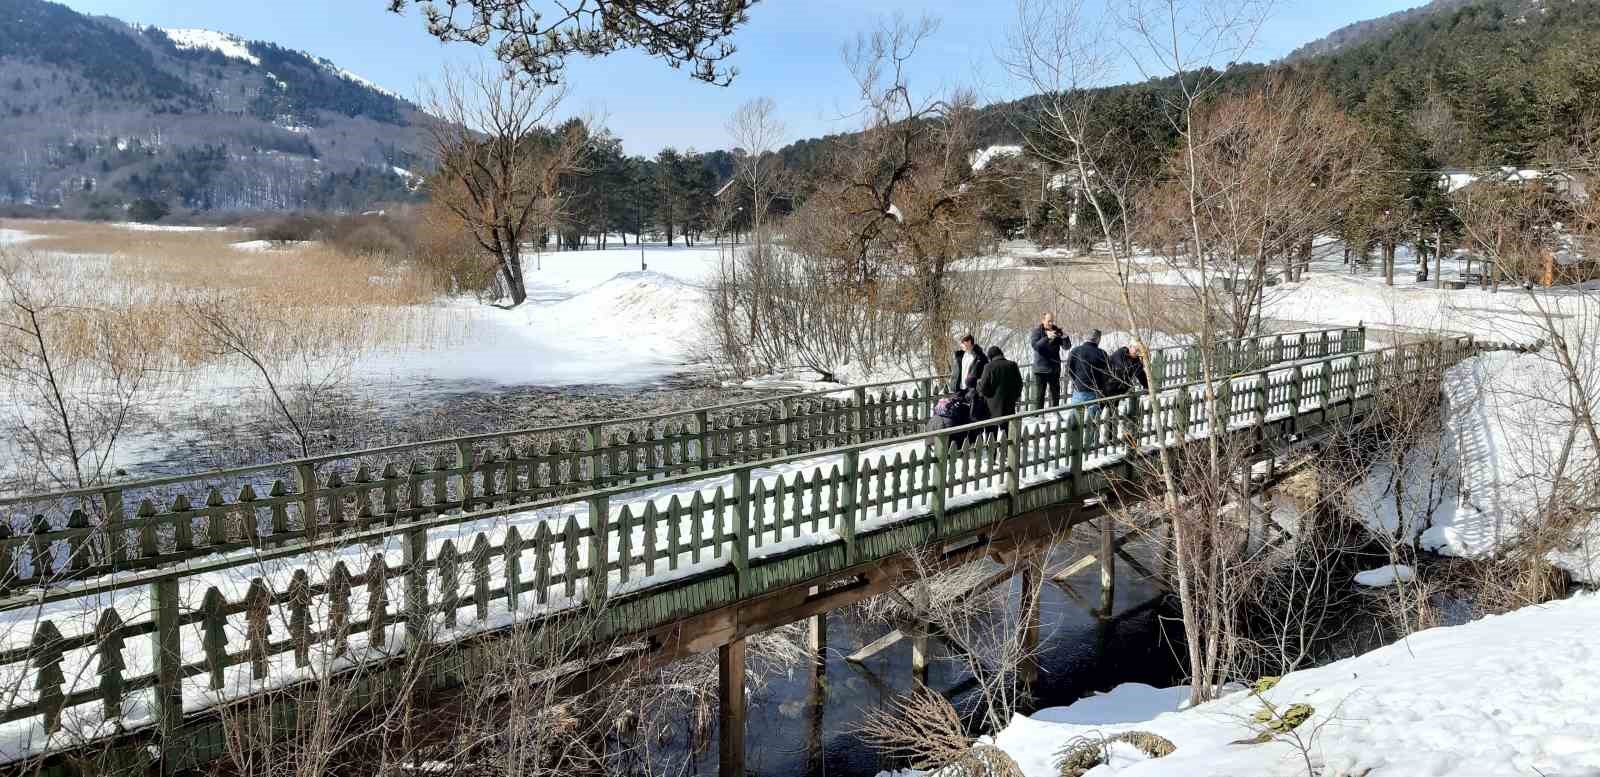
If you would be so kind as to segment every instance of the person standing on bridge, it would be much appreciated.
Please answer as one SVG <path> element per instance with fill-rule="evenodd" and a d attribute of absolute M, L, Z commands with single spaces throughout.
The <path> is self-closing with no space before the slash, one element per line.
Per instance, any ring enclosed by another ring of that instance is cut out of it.
<path fill-rule="evenodd" d="M 987 361 L 987 357 L 982 349 L 976 345 L 974 336 L 969 333 L 961 337 L 959 342 L 960 348 L 954 353 L 954 367 L 950 389 L 951 393 L 966 395 L 970 399 Z"/>
<path fill-rule="evenodd" d="M 1105 396 L 1111 383 L 1107 356 L 1099 346 L 1101 331 L 1095 328 L 1089 332 L 1084 342 L 1071 350 L 1067 360 L 1067 371 L 1072 380 L 1073 388 L 1071 399 L 1073 403 L 1091 402 Z M 1097 416 L 1101 408 L 1097 405 L 1089 411 L 1090 417 Z"/>
<path fill-rule="evenodd" d="M 977 384 L 978 390 L 987 406 L 987 418 L 1000 418 L 1015 414 L 1024 386 L 1023 380 L 1018 365 L 1005 357 L 1003 351 L 997 346 L 991 346 L 987 353 L 987 363 Z"/>
<path fill-rule="evenodd" d="M 1034 352 L 1033 373 L 1040 407 L 1060 405 L 1062 355 L 1071 351 L 1071 341 L 1056 324 L 1054 312 L 1047 312 L 1041 315 L 1041 322 L 1030 334 L 1030 345 Z"/>

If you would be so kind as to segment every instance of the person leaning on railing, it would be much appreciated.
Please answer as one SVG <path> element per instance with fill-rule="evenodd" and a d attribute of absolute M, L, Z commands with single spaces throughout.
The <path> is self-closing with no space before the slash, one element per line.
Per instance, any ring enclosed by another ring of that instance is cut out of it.
<path fill-rule="evenodd" d="M 1132 346 L 1121 346 L 1107 358 L 1107 383 L 1105 387 L 1106 396 L 1116 396 L 1141 391 L 1148 391 L 1148 380 L 1143 359 L 1146 349 L 1142 343 L 1137 342 Z"/>

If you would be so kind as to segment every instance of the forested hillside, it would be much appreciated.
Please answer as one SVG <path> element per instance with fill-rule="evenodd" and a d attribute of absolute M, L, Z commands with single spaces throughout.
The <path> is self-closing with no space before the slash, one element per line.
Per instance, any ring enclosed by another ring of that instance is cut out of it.
<path fill-rule="evenodd" d="M 9 152 L 0 157 L 0 204 L 29 205 L 83 216 L 116 218 L 137 202 L 146 210 L 361 208 L 376 202 L 413 197 L 413 179 L 406 171 L 421 164 L 422 138 L 416 107 L 313 55 L 205 30 L 165 30 L 80 14 L 62 5 L 34 0 L 0 0 L 0 109 L 0 126 Z"/>
<path fill-rule="evenodd" d="M 1600 5 L 1591 0 L 1437 0 L 1429 5 L 1345 28 L 1307 45 L 1275 65 L 1243 64 L 1230 68 L 1222 94 L 1236 91 L 1276 72 L 1321 84 L 1335 94 L 1344 106 L 1384 132 L 1411 164 L 1433 168 L 1520 164 L 1555 158 L 1600 117 Z M 1171 139 L 1162 108 L 1173 82 L 1156 80 L 1101 90 L 1102 120 L 1135 126 L 1149 142 L 1164 143 Z M 1020 143 L 1032 122 L 1032 97 L 985 107 L 978 123 L 977 146 Z M 847 135 L 797 141 L 782 151 L 791 168 L 814 171 L 828 146 Z"/>

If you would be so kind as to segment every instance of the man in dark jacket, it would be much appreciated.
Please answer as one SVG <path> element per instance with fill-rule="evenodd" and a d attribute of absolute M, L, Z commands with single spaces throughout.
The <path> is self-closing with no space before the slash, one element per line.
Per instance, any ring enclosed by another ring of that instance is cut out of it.
<path fill-rule="evenodd" d="M 1071 350 L 1071 341 L 1056 324 L 1054 313 L 1046 312 L 1041 317 L 1041 322 L 1030 334 L 1030 345 L 1034 352 L 1032 371 L 1037 389 L 1040 407 L 1059 405 L 1062 355 Z"/>
<path fill-rule="evenodd" d="M 988 361 L 978 382 L 978 389 L 987 404 L 988 418 L 998 418 L 1015 414 L 1024 386 L 1020 371 L 1016 363 L 1006 358 L 999 347 L 992 346 L 987 350 Z"/>
<path fill-rule="evenodd" d="M 1107 396 L 1106 391 L 1109 381 L 1109 373 L 1107 356 L 1099 346 L 1101 332 L 1097 329 L 1090 332 L 1083 343 L 1072 349 L 1067 360 L 1067 371 L 1072 380 L 1073 388 L 1071 399 L 1073 403 L 1089 402 Z M 1098 411 L 1098 406 L 1092 412 Z"/>
<path fill-rule="evenodd" d="M 1143 362 L 1138 350 L 1131 350 L 1126 345 L 1115 350 L 1108 358 L 1109 379 L 1105 389 L 1108 396 L 1112 396 L 1130 393 L 1136 390 L 1148 390 L 1148 381 Z M 1133 349 L 1142 349 L 1137 344 Z"/>
<path fill-rule="evenodd" d="M 960 348 L 955 352 L 952 378 L 949 391 L 953 393 L 963 393 L 975 388 L 978 380 L 987 361 L 987 357 L 981 348 L 976 345 L 973 335 L 967 334 L 960 339 Z"/>

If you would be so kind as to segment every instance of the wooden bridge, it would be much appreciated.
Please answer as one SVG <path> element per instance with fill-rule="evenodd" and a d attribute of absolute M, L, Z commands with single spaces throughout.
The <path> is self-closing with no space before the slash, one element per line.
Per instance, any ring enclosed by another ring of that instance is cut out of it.
<path fill-rule="evenodd" d="M 6 500 L 0 506 L 31 517 L 32 532 L 0 540 L 9 564 L 0 635 L 0 755 L 6 762 L 49 752 L 45 773 L 73 773 L 67 754 L 90 747 L 133 767 L 153 757 L 167 773 L 222 757 L 226 743 L 216 706 L 360 670 L 355 695 L 376 703 L 395 695 L 421 660 L 425 690 L 446 690 L 471 680 L 494 644 L 581 617 L 586 641 L 643 645 L 628 661 L 648 664 L 717 648 L 723 663 L 723 773 L 742 771 L 743 639 L 901 585 L 911 550 L 938 548 L 941 563 L 958 565 L 1088 519 L 1092 501 L 1150 450 L 1206 436 L 1213 394 L 1228 434 L 1263 445 L 1359 416 L 1389 386 L 1438 372 L 1475 351 L 1467 337 L 1366 351 L 1364 330 L 1350 329 L 1288 334 L 1227 344 L 1221 358 L 1230 374 L 1211 391 L 1197 381 L 1198 355 L 1171 349 L 1156 358 L 1161 390 L 1064 408 L 1041 408 L 985 423 L 1004 432 L 952 446 L 953 431 L 923 433 L 935 379 L 773 397 L 679 414 L 460 438 L 250 468 Z M 293 728 L 296 710 L 279 705 L 269 727 Z M 222 498 L 222 484 L 242 482 L 233 500 Z M 1102 561 L 1121 543 L 1107 534 Z M 296 473 L 292 489 L 273 470 Z"/>

